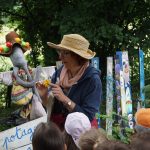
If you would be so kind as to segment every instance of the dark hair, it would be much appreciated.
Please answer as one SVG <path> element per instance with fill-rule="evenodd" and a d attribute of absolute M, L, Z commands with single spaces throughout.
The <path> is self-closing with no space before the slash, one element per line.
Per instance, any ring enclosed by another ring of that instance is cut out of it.
<path fill-rule="evenodd" d="M 79 63 L 79 65 L 82 65 L 89 61 L 89 60 L 82 57 L 75 53 L 70 51 L 71 55 L 72 56 L 76 58 Z"/>
<path fill-rule="evenodd" d="M 79 149 L 74 142 L 71 136 L 72 135 L 69 135 L 64 129 L 63 136 L 64 134 L 65 143 L 67 147 L 67 150 L 79 150 Z"/>
<path fill-rule="evenodd" d="M 131 146 L 133 150 L 150 150 L 150 131 L 146 131 L 146 132 L 137 133 L 134 135 L 133 136 L 131 140 Z"/>
<path fill-rule="evenodd" d="M 106 141 L 102 143 L 98 143 L 96 146 L 95 148 L 94 146 L 94 150 L 129 150 L 129 146 L 125 144 L 118 141 Z"/>
<path fill-rule="evenodd" d="M 64 143 L 65 145 L 64 141 L 63 136 L 60 130 L 53 122 L 49 122 L 49 124 L 47 123 L 40 123 L 36 128 L 33 134 L 32 142 L 33 148 L 33 150 L 64 150 Z"/>

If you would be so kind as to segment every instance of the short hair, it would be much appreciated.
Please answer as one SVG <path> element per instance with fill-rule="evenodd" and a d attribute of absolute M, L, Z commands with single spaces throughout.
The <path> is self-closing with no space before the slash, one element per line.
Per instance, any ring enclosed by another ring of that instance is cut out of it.
<path fill-rule="evenodd" d="M 79 64 L 79 65 L 83 65 L 88 62 L 89 62 L 89 60 L 84 58 L 77 54 L 73 52 L 69 52 L 71 53 L 71 56 L 75 57 L 77 60 Z"/>
<path fill-rule="evenodd" d="M 42 123 L 38 124 L 33 134 L 32 142 L 33 150 L 51 150 L 49 149 L 58 150 L 64 150 L 64 143 L 65 145 L 64 139 L 62 133 L 55 123 L 51 122 L 47 123 Z"/>
<path fill-rule="evenodd" d="M 98 143 L 96 146 L 96 148 L 95 146 L 93 150 L 129 150 L 130 149 L 128 145 L 123 143 L 119 141 L 106 141 L 102 143 Z"/>
<path fill-rule="evenodd" d="M 91 129 L 87 131 L 83 134 L 81 136 L 79 140 L 79 146 L 81 150 L 93 150 L 93 148 L 96 143 L 101 142 L 101 143 L 107 140 L 106 134 L 104 130 L 103 129 L 91 128 Z"/>

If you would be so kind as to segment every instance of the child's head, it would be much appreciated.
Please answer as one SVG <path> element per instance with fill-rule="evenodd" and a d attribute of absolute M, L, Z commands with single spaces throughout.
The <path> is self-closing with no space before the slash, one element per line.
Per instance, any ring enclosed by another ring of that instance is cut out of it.
<path fill-rule="evenodd" d="M 103 143 L 105 141 L 107 141 L 107 138 L 104 130 L 102 129 L 91 128 L 91 129 L 87 131 L 83 134 L 81 136 L 79 140 L 79 146 L 81 150 L 93 150 L 93 147 L 97 145 L 96 144 L 100 142 Z"/>
<path fill-rule="evenodd" d="M 135 114 L 135 119 L 136 123 L 135 126 L 135 130 L 139 133 L 145 132 L 149 132 L 150 130 L 150 116 L 149 118 L 150 114 L 149 116 L 150 112 L 150 108 L 142 108 L 138 110 Z"/>
<path fill-rule="evenodd" d="M 150 150 L 150 131 L 145 131 L 147 132 L 141 132 L 134 135 L 131 140 L 131 146 L 133 150 Z"/>
<path fill-rule="evenodd" d="M 40 123 L 36 128 L 33 134 L 32 142 L 33 148 L 33 150 L 48 150 L 52 149 L 57 150 L 65 150 L 65 144 L 62 133 L 61 132 L 57 126 L 52 122 L 48 123 L 50 124 L 46 123 Z"/>
<path fill-rule="evenodd" d="M 91 129 L 91 124 L 87 116 L 84 114 L 80 112 L 73 112 L 75 113 L 70 113 L 67 117 L 65 123 L 65 130 L 68 135 L 70 135 L 70 136 L 74 142 L 74 144 L 78 147 L 79 147 L 78 145 L 78 141 L 81 135 L 82 134 L 86 131 L 90 129 Z M 66 143 L 67 145 L 69 144 L 67 143 Z"/>
<path fill-rule="evenodd" d="M 115 141 L 106 141 L 102 143 L 101 142 L 96 145 L 96 148 L 95 146 L 93 150 L 129 150 L 130 149 L 128 145 L 125 144 L 118 141 L 119 142 Z"/>

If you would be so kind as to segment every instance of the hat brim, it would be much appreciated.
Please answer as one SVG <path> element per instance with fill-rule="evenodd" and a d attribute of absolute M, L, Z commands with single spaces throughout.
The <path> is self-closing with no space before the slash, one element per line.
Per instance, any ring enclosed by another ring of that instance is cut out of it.
<path fill-rule="evenodd" d="M 17 45 L 20 46 L 24 54 L 27 50 L 28 49 L 22 48 L 22 46 L 18 43 L 13 43 L 13 44 L 10 51 L 5 53 L 0 53 L 0 55 L 7 57 L 9 57 L 13 52 L 13 46 Z"/>
<path fill-rule="evenodd" d="M 51 42 L 47 42 L 48 46 L 49 46 L 55 49 L 66 50 L 71 51 L 82 57 L 86 59 L 91 59 L 97 54 L 89 49 L 87 51 L 83 50 L 73 49 L 75 48 L 65 46 L 61 44 L 58 44 L 58 45 Z"/>

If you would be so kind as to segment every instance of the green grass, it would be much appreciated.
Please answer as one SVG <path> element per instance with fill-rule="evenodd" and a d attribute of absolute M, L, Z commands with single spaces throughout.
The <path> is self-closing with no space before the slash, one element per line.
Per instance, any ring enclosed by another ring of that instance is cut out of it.
<path fill-rule="evenodd" d="M 5 108 L 1 106 L 0 109 L 0 119 L 4 119 L 11 116 L 11 113 L 17 109 L 18 107 L 19 106 L 12 105 L 11 108 Z M 13 127 L 13 125 L 0 124 L 0 132 L 8 129 Z"/>

